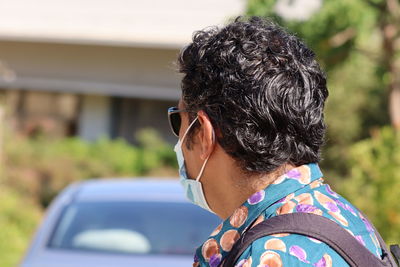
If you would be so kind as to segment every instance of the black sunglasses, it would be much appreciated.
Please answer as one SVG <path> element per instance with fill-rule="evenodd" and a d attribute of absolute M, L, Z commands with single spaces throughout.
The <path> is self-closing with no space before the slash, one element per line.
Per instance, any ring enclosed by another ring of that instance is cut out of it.
<path fill-rule="evenodd" d="M 178 109 L 178 107 L 171 107 L 169 108 L 168 109 L 168 118 L 169 122 L 172 132 L 175 136 L 179 137 L 179 133 L 181 125 L 181 118 L 179 113 L 181 112 L 185 112 L 188 110 L 182 109 Z"/>

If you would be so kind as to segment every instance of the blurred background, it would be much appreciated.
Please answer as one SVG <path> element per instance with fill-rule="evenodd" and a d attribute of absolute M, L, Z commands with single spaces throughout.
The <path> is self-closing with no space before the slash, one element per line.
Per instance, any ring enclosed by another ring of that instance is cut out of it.
<path fill-rule="evenodd" d="M 327 180 L 335 190 L 346 197 L 368 215 L 389 244 L 400 241 L 400 111 L 400 5 L 398 0 L 205 0 L 136 1 L 132 0 L 35 0 L 0 0 L 0 230 L 0 266 L 14 266 L 21 258 L 50 201 L 71 182 L 98 177 L 177 176 L 175 157 L 172 148 L 177 139 L 170 133 L 165 109 L 176 104 L 180 95 L 180 80 L 174 62 L 180 49 L 190 41 L 193 31 L 212 25 L 220 25 L 239 15 L 256 15 L 272 19 L 302 38 L 315 52 L 328 77 L 330 95 L 326 106 L 327 136 L 321 165 Z"/>

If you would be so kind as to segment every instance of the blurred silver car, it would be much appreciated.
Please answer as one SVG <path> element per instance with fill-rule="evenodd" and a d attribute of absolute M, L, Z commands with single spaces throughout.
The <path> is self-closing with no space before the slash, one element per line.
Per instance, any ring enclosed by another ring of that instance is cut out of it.
<path fill-rule="evenodd" d="M 71 185 L 61 193 L 51 204 L 42 223 L 33 239 L 31 244 L 20 266 L 25 267 L 86 267 L 165 266 L 192 266 L 194 250 L 201 243 L 220 222 L 218 217 L 186 201 L 183 191 L 178 180 L 160 180 L 147 179 L 111 179 L 91 180 Z"/>

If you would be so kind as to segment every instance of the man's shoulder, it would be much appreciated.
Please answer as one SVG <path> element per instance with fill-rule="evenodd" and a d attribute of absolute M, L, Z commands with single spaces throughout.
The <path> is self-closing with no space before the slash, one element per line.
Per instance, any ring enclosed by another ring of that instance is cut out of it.
<path fill-rule="evenodd" d="M 372 226 L 368 221 L 351 203 L 331 189 L 331 188 L 321 180 L 313 183 L 308 187 L 290 194 L 267 209 L 258 221 L 259 222 L 268 218 L 282 214 L 300 212 L 311 213 L 326 217 L 339 225 L 351 234 L 374 254 L 378 256 L 381 252 L 377 239 Z M 303 235 L 282 233 L 277 235 L 266 236 L 255 241 L 243 254 L 241 260 L 251 257 L 253 263 L 248 266 L 256 266 L 268 260 L 272 262 L 281 263 L 285 266 L 348 266 L 339 254 L 326 244 L 317 240 Z M 252 264 L 258 262 L 256 265 Z"/>
<path fill-rule="evenodd" d="M 279 203 L 277 202 L 266 211 L 266 217 L 276 216 L 280 214 L 299 212 L 310 213 L 326 217 L 339 225 L 352 235 L 363 245 L 378 257 L 382 253 L 373 227 L 369 221 L 363 215 L 359 210 L 346 199 L 331 189 L 329 185 L 321 181 L 310 185 L 310 186 L 289 195 Z"/>

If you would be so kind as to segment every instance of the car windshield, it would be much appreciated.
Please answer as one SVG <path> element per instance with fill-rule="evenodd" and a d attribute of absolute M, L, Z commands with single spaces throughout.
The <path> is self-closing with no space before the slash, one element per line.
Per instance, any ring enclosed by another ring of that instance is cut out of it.
<path fill-rule="evenodd" d="M 189 203 L 147 202 L 92 202 L 73 203 L 64 209 L 51 237 L 48 246 L 53 248 L 109 252 L 143 254 L 193 254 L 196 247 L 200 245 L 221 220 L 217 216 Z"/>

